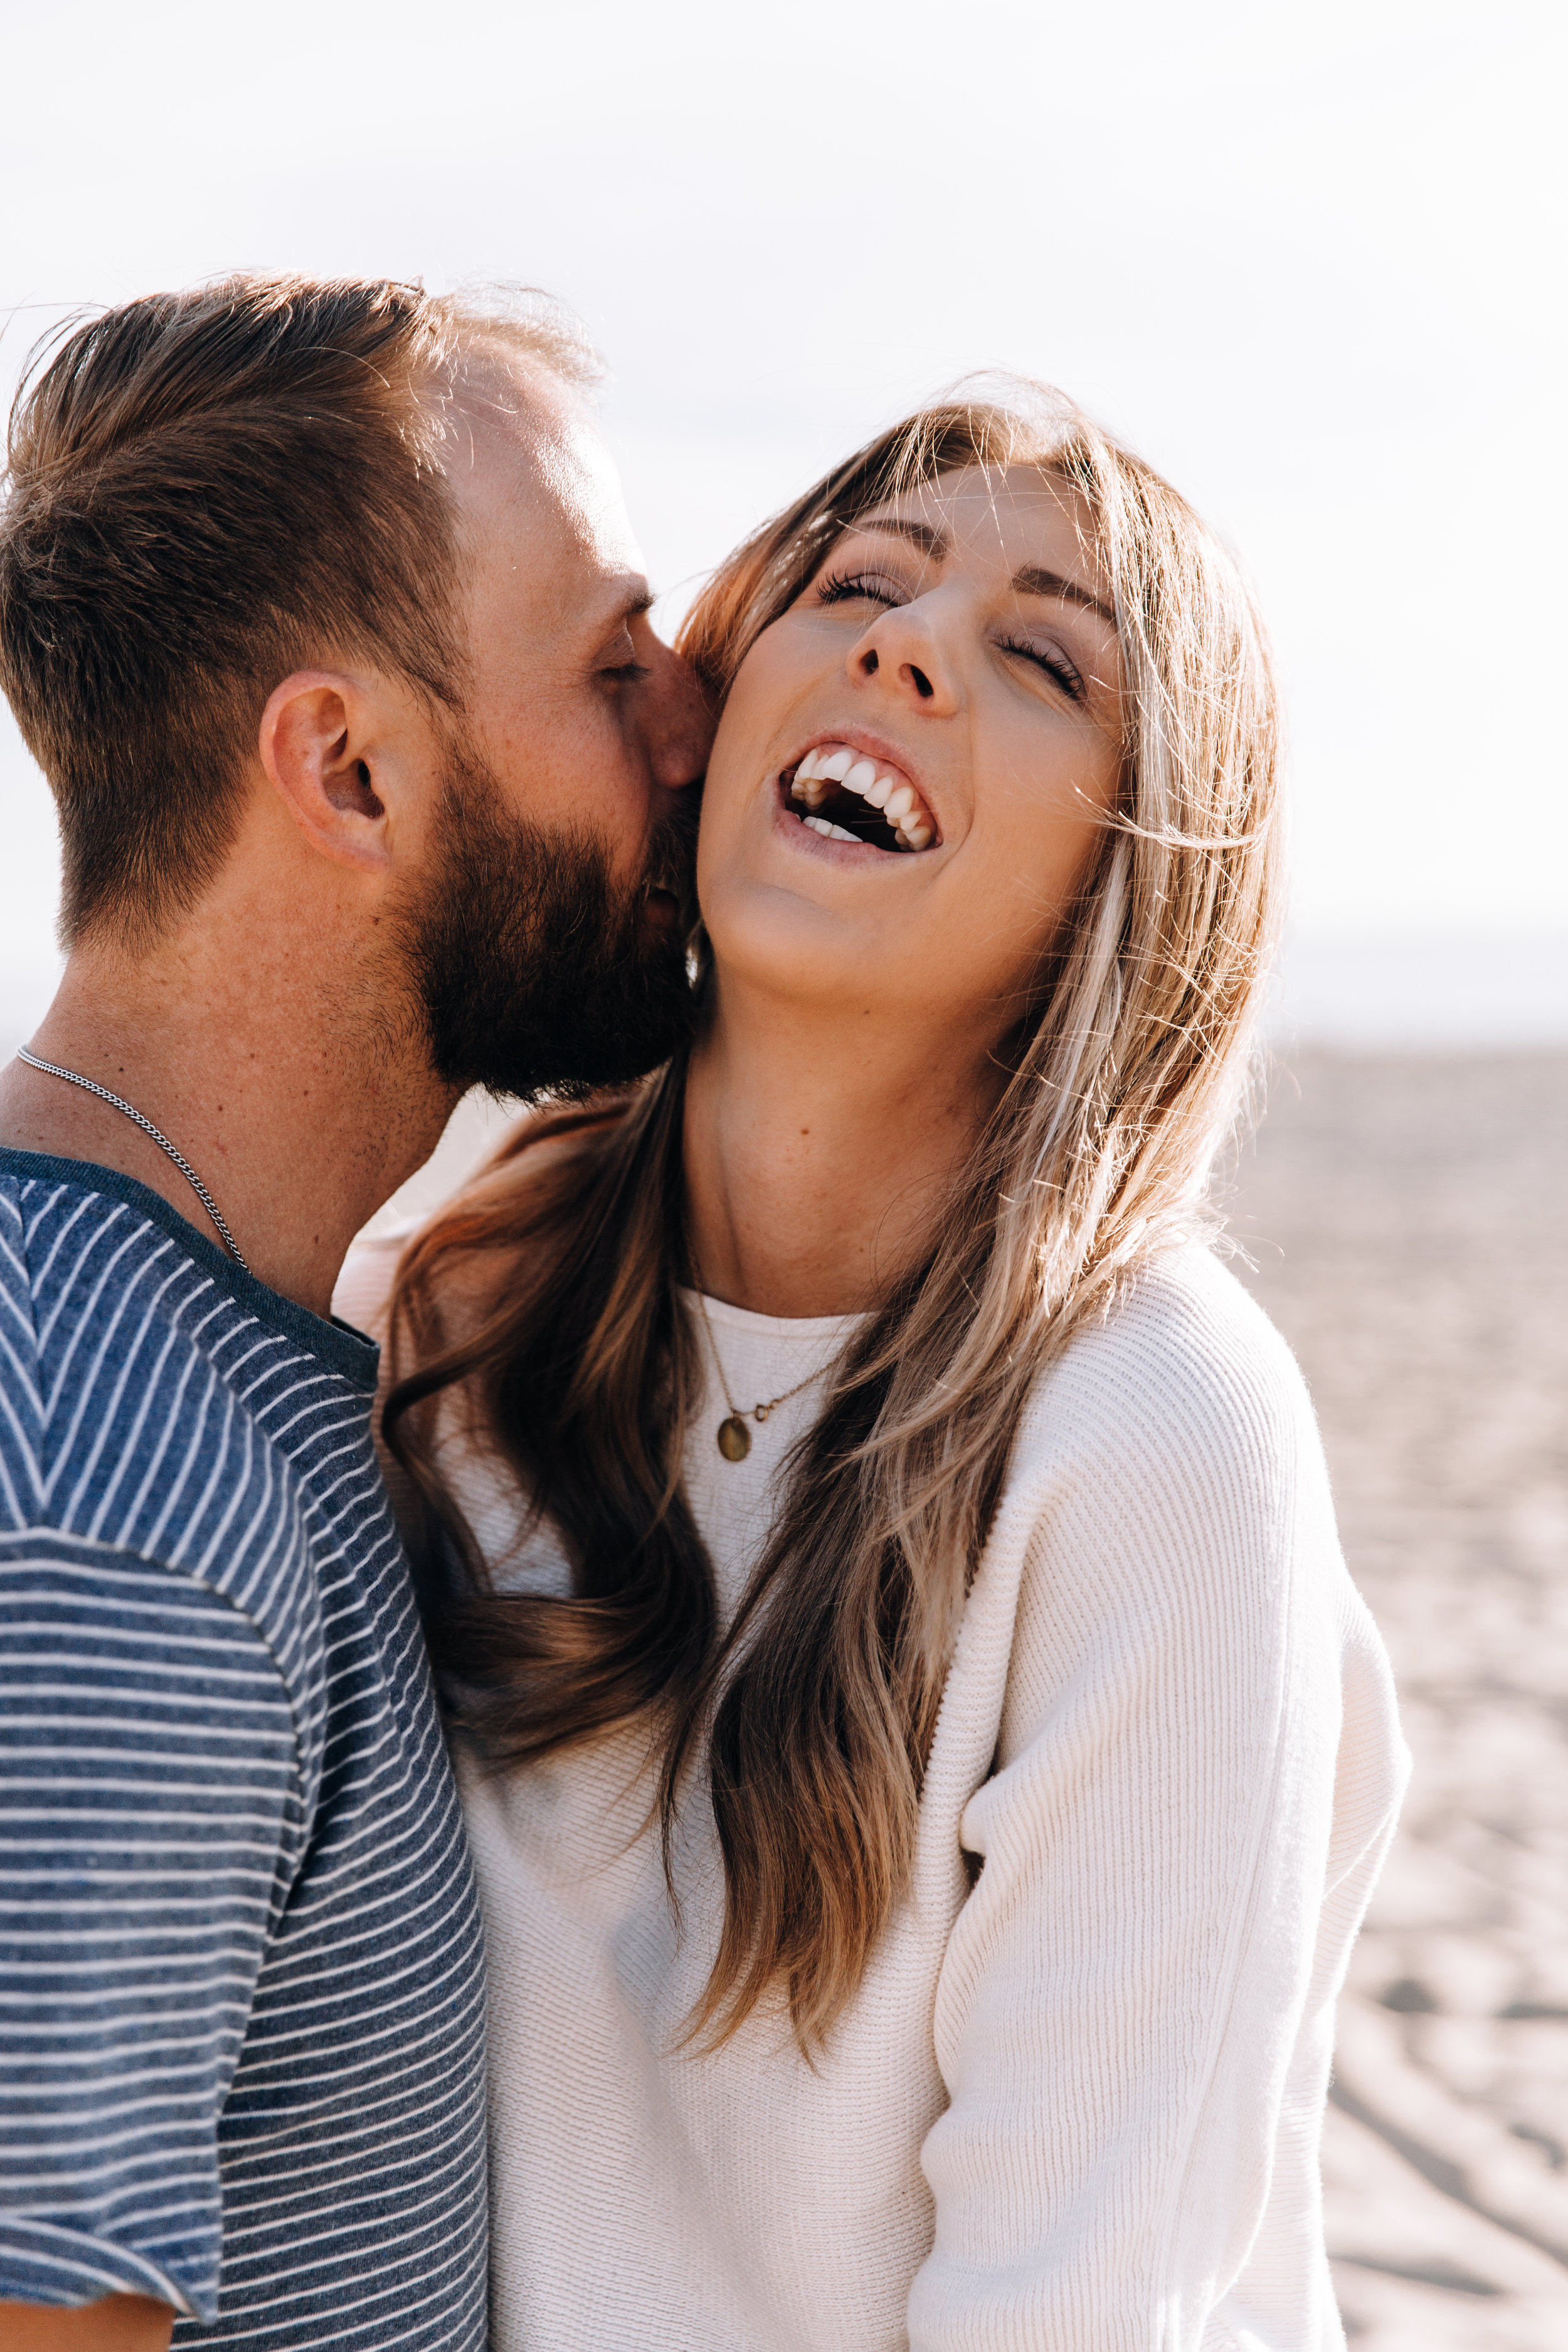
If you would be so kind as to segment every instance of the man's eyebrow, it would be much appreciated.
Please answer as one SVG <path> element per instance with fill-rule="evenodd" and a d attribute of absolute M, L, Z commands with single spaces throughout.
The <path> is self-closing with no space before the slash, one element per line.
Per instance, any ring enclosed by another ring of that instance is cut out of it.
<path fill-rule="evenodd" d="M 1115 614 L 1110 607 L 1083 584 L 1045 567 L 1026 565 L 1015 573 L 1012 583 L 1015 593 L 1056 598 L 1072 602 L 1094 613 L 1114 629 L 1116 625 Z"/>
<path fill-rule="evenodd" d="M 585 617 L 583 624 L 585 636 L 591 635 L 594 640 L 613 636 L 649 612 L 657 600 L 649 584 L 636 575 L 626 575 L 606 591 L 605 602 L 589 619 Z"/>

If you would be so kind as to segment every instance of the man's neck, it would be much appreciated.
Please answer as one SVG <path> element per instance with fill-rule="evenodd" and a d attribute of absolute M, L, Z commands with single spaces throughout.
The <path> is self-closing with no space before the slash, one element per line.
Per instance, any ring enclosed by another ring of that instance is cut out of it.
<path fill-rule="evenodd" d="M 73 954 L 52 1007 L 28 1044 L 37 1055 L 99 1083 L 132 1104 L 177 1147 L 214 1197 L 250 1271 L 261 1281 L 316 1314 L 328 1314 L 333 1284 L 352 1236 L 432 1151 L 454 1104 L 453 1092 L 397 1051 L 371 1010 L 372 992 L 280 925 L 263 961 L 225 954 L 221 927 L 182 933 L 143 957 L 85 948 Z M 0 1145 L 103 1165 L 142 1181 L 216 1241 L 199 1198 L 165 1153 L 124 1114 L 80 1087 L 16 1061 L 0 1072 Z"/>

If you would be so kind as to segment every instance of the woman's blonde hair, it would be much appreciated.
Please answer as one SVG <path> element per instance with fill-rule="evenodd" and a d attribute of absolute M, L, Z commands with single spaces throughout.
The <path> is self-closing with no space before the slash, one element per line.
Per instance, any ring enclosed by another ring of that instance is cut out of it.
<path fill-rule="evenodd" d="M 785 1506 L 733 1624 L 720 1626 L 710 1567 L 679 1486 L 683 1428 L 701 1380 L 699 1344 L 679 1291 L 689 1278 L 680 1162 L 682 1061 L 622 1097 L 529 1123 L 407 1253 L 395 1290 L 390 1437 L 429 1507 L 419 1573 L 434 1646 L 452 1716 L 496 1764 L 516 1763 L 637 1717 L 656 1742 L 667 1860 L 679 1798 L 703 1757 L 727 1880 L 722 1940 L 692 2032 L 722 2039 L 773 1990 L 784 1995 L 804 2047 L 816 2045 L 858 1982 L 910 1870 L 921 1786 L 955 1633 L 1031 1383 L 1151 1256 L 1199 1223 L 1209 1165 L 1244 1097 L 1249 1038 L 1276 925 L 1279 888 L 1278 705 L 1263 628 L 1237 566 L 1177 492 L 1058 395 L 1016 384 L 994 396 L 935 405 L 882 435 L 734 551 L 689 614 L 682 647 L 721 698 L 758 635 L 786 609 L 855 516 L 958 467 L 1037 465 L 1077 492 L 1118 620 L 1126 716 L 1122 786 L 1072 919 L 1007 1045 L 1005 1091 L 960 1173 L 923 1262 L 894 1286 L 845 1350 L 819 1419 L 791 1457 Z M 477 1426 L 560 1536 L 574 1568 L 570 1599 L 496 1591 L 441 1470 L 437 1401 L 458 1383 Z M 446 1286 L 485 1303 L 476 1325 L 454 1339 L 439 1310 Z"/>

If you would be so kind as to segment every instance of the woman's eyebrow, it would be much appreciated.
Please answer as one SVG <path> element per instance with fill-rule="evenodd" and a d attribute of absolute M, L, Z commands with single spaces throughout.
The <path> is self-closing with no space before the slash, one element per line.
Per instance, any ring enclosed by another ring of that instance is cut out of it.
<path fill-rule="evenodd" d="M 1045 567 L 1026 564 L 1014 575 L 1011 584 L 1015 593 L 1058 598 L 1072 602 L 1092 612 L 1114 629 L 1116 624 L 1113 611 L 1083 584 Z M 942 562 L 951 551 L 951 541 L 938 529 L 907 517 L 859 517 L 849 528 L 880 532 L 902 538 L 937 563 Z"/>
<path fill-rule="evenodd" d="M 911 519 L 894 517 L 860 517 L 848 527 L 853 530 L 879 531 L 901 537 L 918 548 L 930 558 L 940 563 L 950 551 L 951 542 L 939 530 Z"/>
<path fill-rule="evenodd" d="M 1044 567 L 1028 565 L 1016 572 L 1011 583 L 1015 593 L 1058 598 L 1075 603 L 1093 612 L 1114 629 L 1116 623 L 1113 611 L 1081 583 Z"/>

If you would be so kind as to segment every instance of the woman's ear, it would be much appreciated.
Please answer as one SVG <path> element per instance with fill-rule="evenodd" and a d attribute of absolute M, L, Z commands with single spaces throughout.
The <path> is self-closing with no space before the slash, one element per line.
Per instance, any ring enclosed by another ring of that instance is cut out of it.
<path fill-rule="evenodd" d="M 378 712 L 374 690 L 345 674 L 300 670 L 279 685 L 268 699 L 259 727 L 258 751 L 265 773 L 313 846 L 335 861 L 371 872 L 389 865 L 392 854 L 385 807 L 376 787 L 385 714 Z"/>

